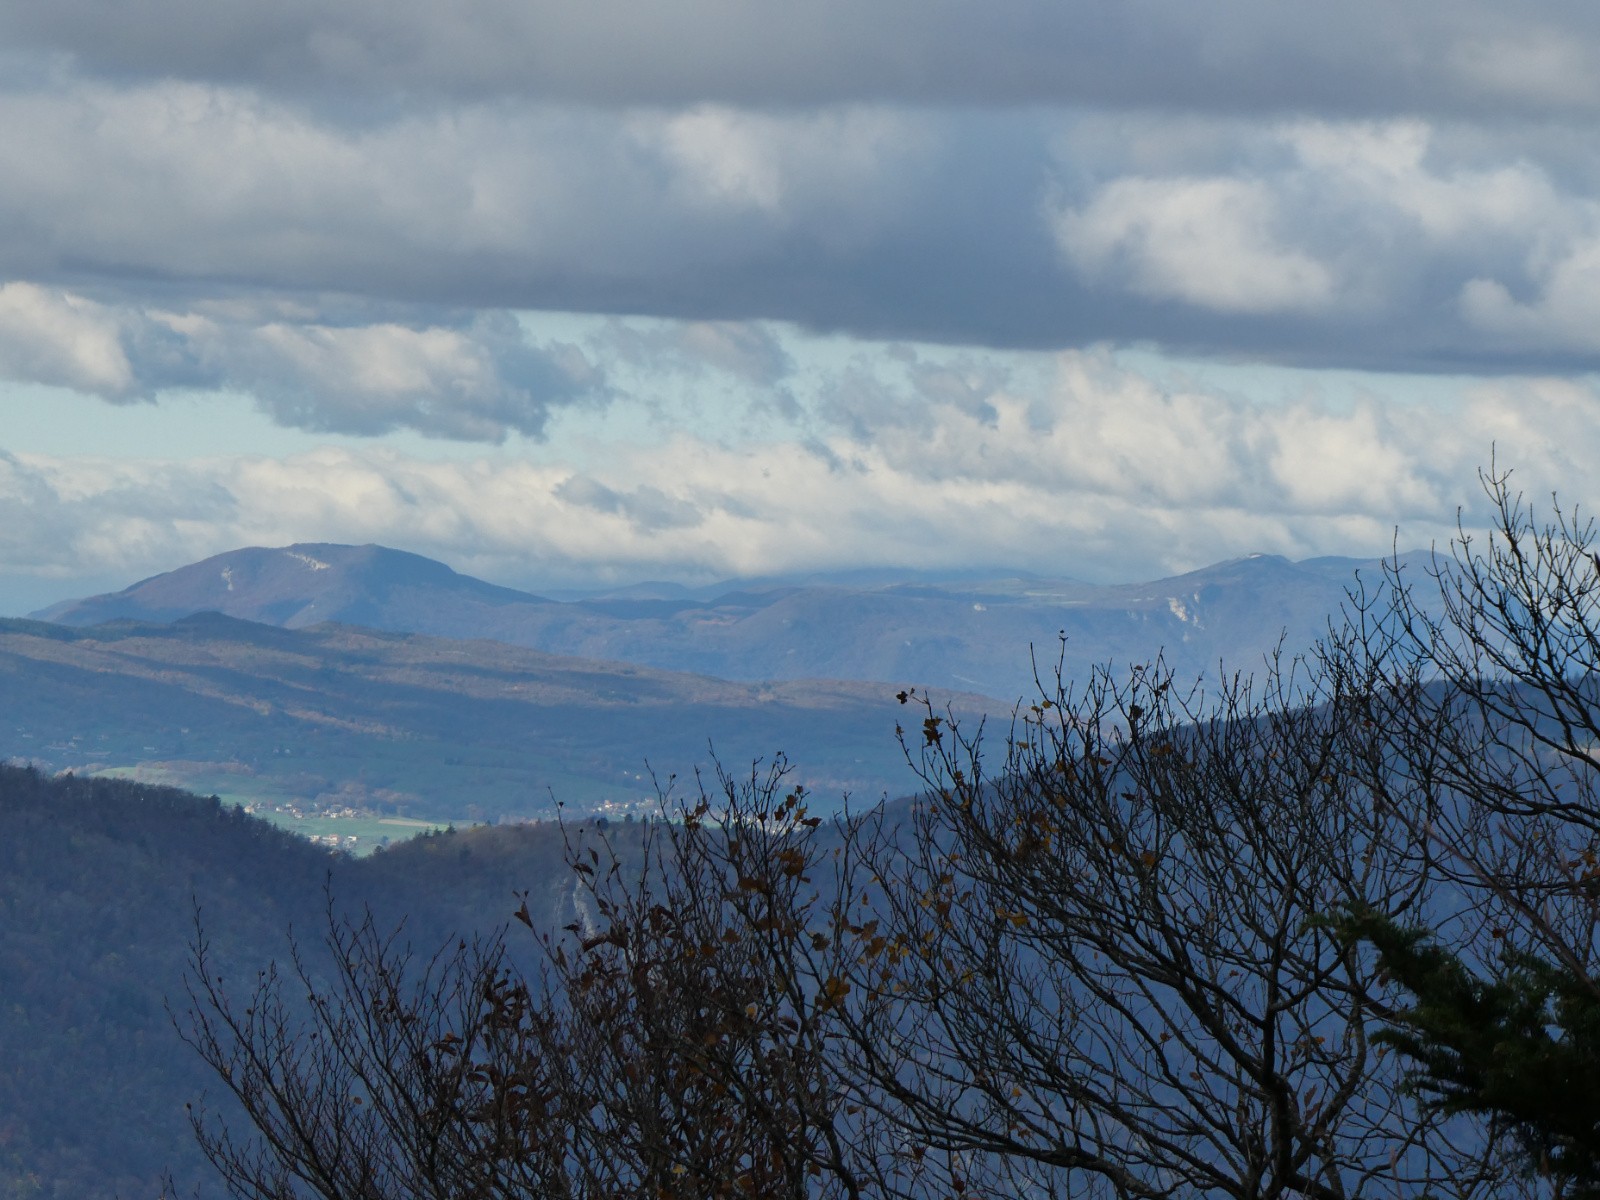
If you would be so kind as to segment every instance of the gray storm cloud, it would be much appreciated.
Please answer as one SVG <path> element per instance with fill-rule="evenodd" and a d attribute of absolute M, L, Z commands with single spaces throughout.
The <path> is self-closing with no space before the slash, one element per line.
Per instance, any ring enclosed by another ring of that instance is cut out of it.
<path fill-rule="evenodd" d="M 0 225 L 31 236 L 0 240 L 0 277 L 147 308 L 156 292 L 183 306 L 222 292 L 319 310 L 341 296 L 355 319 L 305 318 L 302 325 L 382 325 L 384 305 L 411 305 L 410 325 L 458 325 L 462 309 L 630 312 L 700 322 L 678 350 L 757 377 L 782 367 L 736 323 L 769 318 L 868 337 L 1051 348 L 1146 340 L 1184 351 L 1369 368 L 1498 370 L 1600 367 L 1600 347 L 1584 316 L 1600 285 L 1600 148 L 1577 127 L 1394 120 L 1171 118 L 1145 113 L 951 112 L 867 106 L 771 113 L 703 105 L 685 110 L 603 110 L 512 104 L 345 124 L 243 91 L 170 81 L 117 87 L 102 83 L 0 94 Z M 439 403 L 463 409 L 458 431 L 441 412 L 395 423 L 375 409 L 356 426 L 411 424 L 461 437 L 529 425 L 527 402 L 489 400 L 488 368 L 397 334 L 395 372 L 438 390 Z M 285 368 L 336 376 L 382 341 L 376 334 L 315 338 L 270 332 L 239 346 L 242 372 L 271 356 Z M 99 390 L 117 390 L 110 359 L 90 368 Z"/>
<path fill-rule="evenodd" d="M 704 101 L 757 106 L 841 103 L 1110 105 L 1229 112 L 1318 112 L 1337 115 L 1590 112 L 1600 101 L 1600 16 L 1591 4 L 1563 0 L 1507 5 L 1486 0 L 1352 0 L 1336 5 L 1285 5 L 1272 0 L 1221 0 L 1203 5 L 1160 0 L 1014 0 L 982 6 L 959 0 L 818 0 L 805 4 L 742 0 L 669 0 L 643 5 L 622 0 L 478 0 L 448 6 L 423 0 L 280 0 L 276 3 L 219 4 L 201 0 L 51 0 L 0 3 L 0 35 L 6 45 L 65 55 L 89 71 L 114 77 L 187 78 L 309 95 L 378 90 L 394 95 L 521 96 L 582 104 L 687 106 Z"/>
<path fill-rule="evenodd" d="M 1139 342 L 1190 355 L 1386 371 L 1600 371 L 1600 342 L 1589 315 L 1600 300 L 1600 10 L 1589 4 L 1427 0 L 1291 7 L 1274 1 L 1016 0 L 981 7 L 959 0 L 558 2 L 551 0 L 292 0 L 220 4 L 189 0 L 0 0 L 0 375 L 130 401 L 170 387 L 241 388 L 284 425 L 373 436 L 401 428 L 458 440 L 541 434 L 557 407 L 608 396 L 592 354 L 525 340 L 512 311 L 649 315 L 683 322 L 672 334 L 613 338 L 607 352 L 681 372 L 688 362 L 745 382 L 791 416 L 790 361 L 763 321 L 861 337 L 1051 350 Z"/>

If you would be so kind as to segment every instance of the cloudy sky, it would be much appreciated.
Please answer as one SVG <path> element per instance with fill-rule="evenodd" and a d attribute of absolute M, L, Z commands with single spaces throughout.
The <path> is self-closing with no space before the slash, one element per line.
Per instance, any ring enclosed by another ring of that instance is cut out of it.
<path fill-rule="evenodd" d="M 238 0 L 0 0 L 0 613 L 113 586 L 242 544 L 378 540 L 505 583 L 546 588 L 894 565 L 930 569 L 1007 566 L 1101 580 L 1151 577 L 1250 552 L 1373 555 L 1446 536 L 1493 448 L 1532 493 L 1600 500 L 1600 8 L 1588 1 L 1358 0 L 1312 7 L 1267 0 L 651 0 Z"/>

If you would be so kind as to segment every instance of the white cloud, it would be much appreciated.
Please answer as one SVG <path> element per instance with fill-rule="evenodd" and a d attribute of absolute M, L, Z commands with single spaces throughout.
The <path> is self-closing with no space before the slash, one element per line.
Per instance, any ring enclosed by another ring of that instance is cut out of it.
<path fill-rule="evenodd" d="M 1081 270 L 1156 299 L 1173 299 L 1225 312 L 1268 313 L 1321 308 L 1331 300 L 1337 282 L 1328 267 L 1280 240 L 1281 224 L 1273 191 L 1258 181 L 1223 178 L 1125 178 L 1101 188 L 1083 208 L 1068 208 L 1057 216 L 1057 234 L 1066 256 Z"/>
<path fill-rule="evenodd" d="M 618 445 L 583 469 L 493 455 L 433 461 L 387 451 L 321 450 L 280 459 L 248 456 L 179 462 L 85 460 L 16 455 L 0 459 L 0 556 L 7 571 L 26 574 L 119 570 L 130 579 L 239 545 L 318 540 L 396 544 L 490 577 L 532 586 L 662 576 L 697 579 L 888 563 L 908 566 L 1013 565 L 1049 573 L 1131 579 L 1158 575 L 1249 552 L 1383 554 L 1399 525 L 1403 546 L 1449 537 L 1459 505 L 1475 513 L 1475 472 L 1494 446 L 1536 493 L 1559 487 L 1569 499 L 1588 500 L 1590 465 L 1600 450 L 1600 399 L 1591 387 L 1555 380 L 1464 383 L 1449 421 L 1433 406 L 1387 399 L 1380 389 L 1350 401 L 1323 402 L 1316 393 L 1262 403 L 1207 388 L 1160 386 L 1103 352 L 1064 354 L 1049 390 L 1025 397 L 1001 388 L 978 406 L 938 390 L 865 438 L 838 427 L 810 444 L 786 439 L 731 447 L 684 434 L 651 444 Z"/>
<path fill-rule="evenodd" d="M 36 91 L 0 91 L 0 227 L 27 229 L 28 237 L 0 238 L 0 275 L 45 282 L 68 276 L 138 296 L 156 279 L 203 291 L 310 296 L 336 293 L 485 308 L 672 310 L 699 306 L 707 317 L 760 315 L 750 291 L 786 292 L 786 276 L 808 258 L 832 263 L 825 276 L 853 270 L 854 256 L 899 233 L 940 163 L 927 118 L 868 107 L 764 114 L 701 106 L 685 110 L 585 111 L 528 103 L 469 105 L 348 123 L 242 89 L 166 80 L 136 85 L 73 82 Z"/>
<path fill-rule="evenodd" d="M 1396 420 L 1405 421 L 1407 414 L 1390 415 L 1369 401 L 1344 412 L 1325 412 L 1307 403 L 1290 405 L 1269 417 L 1271 452 L 1267 463 L 1274 483 L 1294 512 L 1358 513 L 1373 519 L 1440 509 L 1442 476 L 1423 459 L 1422 447 L 1410 442 L 1418 430 L 1396 428 Z"/>
<path fill-rule="evenodd" d="M 1486 168 L 1458 166 L 1435 167 L 1427 161 L 1435 132 L 1429 124 L 1413 118 L 1386 122 L 1331 123 L 1323 121 L 1298 122 L 1285 127 L 1280 134 L 1309 177 L 1298 187 L 1301 194 L 1319 194 L 1353 214 L 1387 212 L 1415 223 L 1416 230 L 1434 244 L 1490 233 L 1523 235 L 1535 228 L 1549 230 L 1549 222 L 1561 220 L 1564 203 L 1544 174 L 1527 161 L 1519 159 Z"/>
<path fill-rule="evenodd" d="M 406 427 L 439 437 L 499 442 L 512 432 L 541 435 L 552 407 L 573 402 L 601 387 L 599 373 L 578 348 L 562 344 L 531 345 L 509 314 L 484 314 L 458 326 L 401 325 L 391 321 L 331 325 L 310 320 L 290 305 L 212 304 L 188 311 L 100 303 L 71 292 L 16 281 L 0 287 L 0 376 L 19 382 L 60 386 L 114 400 L 153 399 L 163 388 L 233 388 L 249 392 L 278 423 L 307 430 L 375 435 Z"/>
<path fill-rule="evenodd" d="M 482 318 L 465 329 L 435 327 L 411 328 L 391 323 L 346 327 L 273 322 L 207 343 L 203 352 L 218 361 L 219 374 L 228 373 L 258 395 L 263 406 L 282 424 L 315 430 L 374 434 L 405 426 L 438 436 L 498 442 L 513 430 L 535 437 L 542 433 L 551 406 L 571 401 L 598 374 L 574 347 L 563 354 L 540 353 L 525 345 L 513 321 Z"/>
<path fill-rule="evenodd" d="M 1540 163 L 1521 144 L 1457 126 L 1445 129 L 1415 118 L 1381 121 L 1296 120 L 1266 127 L 1240 123 L 1185 128 L 1186 136 L 1162 137 L 1162 121 L 1122 118 L 1103 126 L 1093 119 L 1061 138 L 1056 148 L 1059 193 L 1048 210 L 1064 258 L 1106 292 L 1144 296 L 1230 316 L 1233 326 L 1209 326 L 1224 345 L 1255 316 L 1281 316 L 1298 323 L 1278 328 L 1279 346 L 1291 345 L 1294 330 L 1321 329 L 1334 338 L 1315 359 L 1363 363 L 1413 355 L 1490 363 L 1500 356 L 1524 366 L 1529 353 L 1552 348 L 1593 354 L 1600 346 L 1592 332 L 1594 246 L 1600 243 L 1600 207 L 1583 181 L 1600 171 L 1600 160 L 1554 156 Z"/>
<path fill-rule="evenodd" d="M 1189 352 L 1410 369 L 1515 360 L 1550 344 L 1559 316 L 1506 317 L 1489 292 L 1463 310 L 1462 289 L 1484 280 L 1532 306 L 1553 264 L 1591 235 L 1600 156 L 1589 131 L 1600 105 L 1600 15 L 1573 0 L 1534 0 L 1511 13 L 1489 0 L 1353 1 L 1308 12 L 1261 0 L 1182 6 L 1167 0 L 1022 0 L 993 15 L 956 0 L 826 0 L 787 8 L 728 0 L 663 0 L 643 13 L 621 1 L 483 0 L 454 8 L 433 2 L 128 0 L 111 10 L 93 0 L 1 0 L 0 277 L 69 290 L 102 303 L 186 309 L 215 294 L 318 306 L 334 295 L 415 308 L 353 321 L 312 311 L 298 325 L 462 324 L 416 317 L 420 310 L 627 313 L 704 322 L 783 320 L 870 337 L 1055 348 L 1148 341 Z M 1495 339 L 1470 316 L 1497 318 Z"/>
<path fill-rule="evenodd" d="M 961 404 L 934 400 L 913 419 L 876 432 L 873 442 L 885 465 L 908 478 L 920 476 L 939 486 L 1002 486 L 1034 494 L 1042 507 L 1055 500 L 1161 513 L 1157 526 L 1176 530 L 1205 513 L 1236 516 L 1244 525 L 1277 526 L 1275 549 L 1293 545 L 1299 529 L 1337 518 L 1391 524 L 1410 515 L 1448 509 L 1452 474 L 1488 451 L 1489 435 L 1474 443 L 1467 429 L 1459 453 L 1445 454 L 1430 428 L 1440 417 L 1435 409 L 1367 400 L 1331 406 L 1312 395 L 1265 404 L 1194 387 L 1162 387 L 1102 351 L 1061 354 L 1053 387 L 1029 398 L 997 391 L 987 398 L 994 419 L 986 419 Z"/>
<path fill-rule="evenodd" d="M 1507 346 L 1584 352 L 1600 350 L 1600 235 L 1573 240 L 1553 264 L 1529 272 L 1538 278 L 1536 297 L 1526 301 L 1517 300 L 1503 282 L 1493 279 L 1474 279 L 1462 287 L 1460 308 L 1467 321 Z"/>
<path fill-rule="evenodd" d="M 684 111 L 639 113 L 629 119 L 629 130 L 645 154 L 662 157 L 671 172 L 670 195 L 693 209 L 705 209 L 718 216 L 745 211 L 758 214 L 778 228 L 826 214 L 814 232 L 834 250 L 848 245 L 852 238 L 895 215 L 889 202 L 910 199 L 897 177 L 899 170 L 927 154 L 929 140 L 920 121 L 881 107 L 846 107 L 799 113 L 762 113 L 704 104 Z"/>
<path fill-rule="evenodd" d="M 69 292 L 15 281 L 0 286 L 0 377 L 14 381 L 35 382 L 95 393 L 110 399 L 120 399 L 135 387 L 134 371 L 123 348 L 120 315 L 105 306 Z"/>
<path fill-rule="evenodd" d="M 648 145 L 663 145 L 679 172 L 683 188 L 691 200 L 717 206 L 752 207 L 773 215 L 782 212 L 786 189 L 781 164 L 769 137 L 774 121 L 751 117 L 731 109 L 703 107 L 669 118 L 662 127 L 652 120 L 639 130 L 640 141 Z"/>

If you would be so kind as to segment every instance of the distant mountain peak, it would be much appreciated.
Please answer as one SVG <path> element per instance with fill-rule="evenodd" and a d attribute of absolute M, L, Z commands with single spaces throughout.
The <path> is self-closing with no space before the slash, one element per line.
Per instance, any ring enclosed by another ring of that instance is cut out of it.
<path fill-rule="evenodd" d="M 298 543 L 283 547 L 247 547 L 221 554 L 141 581 L 120 592 L 64 602 L 33 614 L 36 618 L 74 625 L 89 625 L 117 619 L 167 621 L 210 609 L 235 618 L 294 628 L 330 621 L 383 627 L 430 628 L 440 610 L 470 607 L 549 604 L 543 598 L 459 574 L 444 563 L 416 554 L 374 544 Z"/>

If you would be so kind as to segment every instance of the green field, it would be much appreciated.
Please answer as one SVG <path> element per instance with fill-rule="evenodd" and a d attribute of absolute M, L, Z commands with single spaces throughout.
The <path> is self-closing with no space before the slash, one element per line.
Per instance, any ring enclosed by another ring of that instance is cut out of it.
<path fill-rule="evenodd" d="M 429 832 L 445 831 L 448 824 L 417 819 L 360 815 L 302 815 L 283 810 L 256 808 L 254 815 L 315 842 L 335 847 L 358 856 L 368 854 L 381 847 Z"/>
<path fill-rule="evenodd" d="M 257 792 L 196 787 L 196 780 L 188 774 L 152 765 L 110 767 L 95 771 L 95 775 L 208 792 L 226 803 L 239 807 L 272 824 L 306 838 L 359 856 L 368 854 L 381 847 L 429 832 L 443 831 L 451 826 L 451 822 L 350 811 L 316 812 L 298 804 L 286 804 Z"/>

